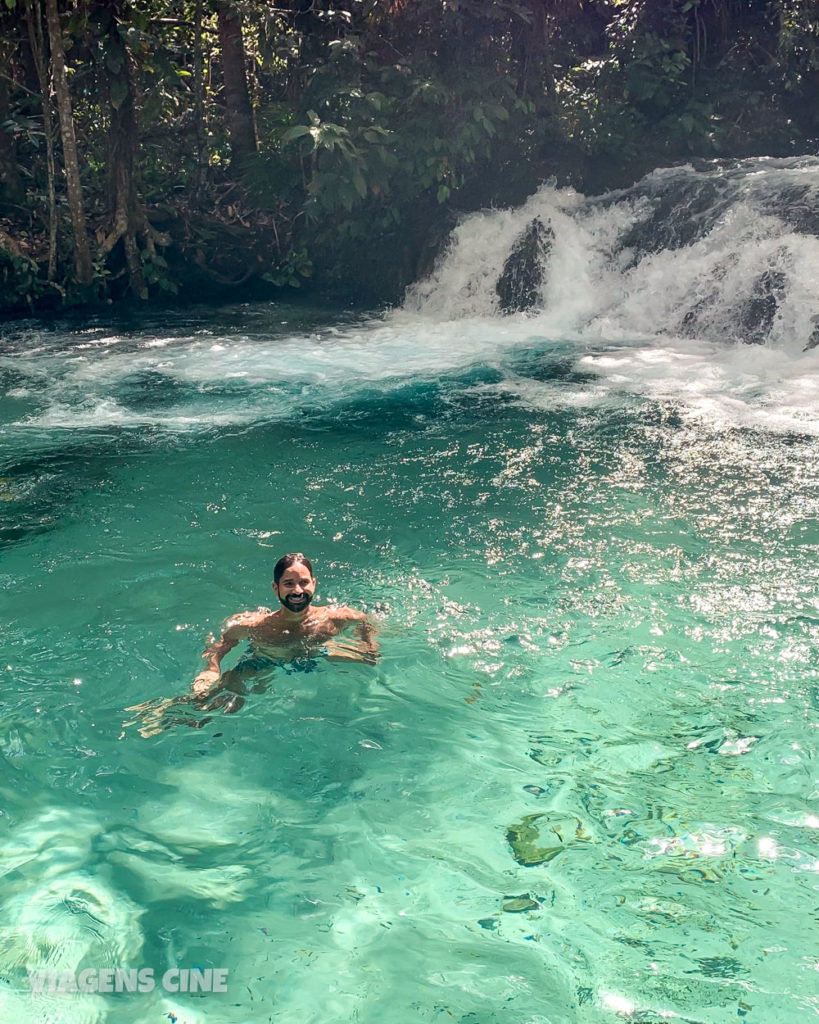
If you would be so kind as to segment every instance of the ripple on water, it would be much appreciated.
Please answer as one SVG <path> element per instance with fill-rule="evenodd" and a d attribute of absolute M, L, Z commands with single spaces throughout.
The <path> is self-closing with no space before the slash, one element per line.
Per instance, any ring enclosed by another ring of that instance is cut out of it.
<path fill-rule="evenodd" d="M 60 398 L 71 420 L 81 388 L 93 389 L 91 412 L 112 398 L 127 420 L 87 433 L 13 427 L 0 493 L 10 527 L 2 578 L 11 594 L 0 710 L 0 819 L 5 887 L 0 917 L 0 1005 L 22 1022 L 63 1011 L 24 992 L 24 968 L 40 962 L 226 966 L 233 980 L 225 1002 L 151 996 L 71 1003 L 71 1024 L 117 1016 L 126 1024 L 167 1016 L 242 1024 L 252 1015 L 333 1022 L 418 1020 L 583 1022 L 675 1016 L 708 1024 L 799 1017 L 813 951 L 806 915 L 816 875 L 812 728 L 818 639 L 816 453 L 812 440 L 691 417 L 683 398 L 613 394 L 606 374 L 557 342 L 521 352 L 518 362 L 452 370 L 462 354 L 447 352 L 445 379 L 397 375 L 385 355 L 360 390 L 350 367 L 361 354 L 362 334 L 346 338 L 337 367 L 320 340 L 290 334 L 288 351 L 305 350 L 310 372 L 278 372 L 273 348 L 245 325 L 201 336 L 191 350 L 155 331 L 145 343 L 100 330 L 107 361 L 91 367 L 50 351 L 60 381 L 37 404 Z M 379 667 L 319 664 L 313 673 L 279 673 L 237 713 L 140 737 L 124 709 L 186 691 L 206 635 L 234 610 L 270 602 L 270 557 L 286 547 L 314 554 L 322 596 L 377 610 L 383 657 Z M 213 382 L 213 365 L 246 375 Z M 179 415 L 194 426 L 184 436 L 168 428 Z"/>

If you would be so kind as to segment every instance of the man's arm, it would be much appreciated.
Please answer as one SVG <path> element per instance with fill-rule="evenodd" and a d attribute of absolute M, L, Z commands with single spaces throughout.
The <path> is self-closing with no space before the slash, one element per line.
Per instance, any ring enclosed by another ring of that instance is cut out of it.
<path fill-rule="evenodd" d="M 362 617 L 357 620 L 354 629 L 355 634 L 363 641 L 367 650 L 368 654 L 374 658 L 380 658 L 380 650 L 376 635 L 375 627 L 363 612 L 358 614 Z"/>
<path fill-rule="evenodd" d="M 248 636 L 256 613 L 242 613 L 231 618 L 226 624 L 218 641 L 213 641 L 207 645 L 201 656 L 206 662 L 207 667 L 196 676 L 192 683 L 192 689 L 196 697 L 205 696 L 220 678 L 221 674 L 221 659 L 242 639 Z"/>
<path fill-rule="evenodd" d="M 349 642 L 345 643 L 343 639 L 331 640 L 327 644 L 330 660 L 363 661 L 373 665 L 380 656 L 380 649 L 377 641 L 375 628 L 364 612 L 344 606 L 335 609 L 334 619 L 337 625 L 342 628 L 352 625 L 354 635 L 361 641 L 360 645 Z"/>

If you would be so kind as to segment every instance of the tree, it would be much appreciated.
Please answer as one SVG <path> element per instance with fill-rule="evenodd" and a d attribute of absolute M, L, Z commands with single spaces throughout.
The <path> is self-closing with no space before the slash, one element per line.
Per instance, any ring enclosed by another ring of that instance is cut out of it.
<path fill-rule="evenodd" d="M 53 109 L 51 100 L 44 42 L 42 9 L 40 0 L 28 0 L 26 16 L 29 44 L 36 71 L 40 92 L 46 152 L 46 191 L 48 211 L 48 254 L 47 281 L 54 283 L 57 271 L 57 235 L 58 225 L 55 182 L 56 176 L 56 165 L 54 147 Z"/>
<path fill-rule="evenodd" d="M 93 269 L 87 233 L 85 209 L 79 167 L 79 162 L 71 101 L 66 70 L 65 54 L 56 0 L 46 0 L 46 16 L 51 56 L 53 83 L 57 103 L 69 208 L 73 231 L 75 274 L 77 282 L 83 285 L 89 285 L 93 278 Z"/>
<path fill-rule="evenodd" d="M 257 152 L 256 128 L 247 80 L 241 15 L 230 2 L 220 2 L 217 11 L 217 20 L 222 63 L 226 112 L 233 160 L 240 165 Z"/>
<path fill-rule="evenodd" d="M 6 37 L 0 37 L 0 112 L 0 202 L 19 206 L 25 203 L 25 191 L 18 166 L 13 138 L 4 130 L 10 114 L 11 90 L 12 83 L 6 72 L 11 66 L 16 42 Z"/>
<path fill-rule="evenodd" d="M 134 178 L 135 157 L 138 145 L 135 109 L 135 74 L 134 59 L 123 37 L 128 27 L 129 6 L 125 0 L 115 0 L 96 6 L 106 28 L 102 75 L 106 85 L 109 121 L 106 154 L 107 199 L 109 230 L 101 245 L 101 256 L 110 253 L 118 242 L 122 242 L 130 291 L 141 298 L 148 298 L 148 293 L 142 269 L 137 234 L 146 234 L 147 226 L 137 195 Z"/>

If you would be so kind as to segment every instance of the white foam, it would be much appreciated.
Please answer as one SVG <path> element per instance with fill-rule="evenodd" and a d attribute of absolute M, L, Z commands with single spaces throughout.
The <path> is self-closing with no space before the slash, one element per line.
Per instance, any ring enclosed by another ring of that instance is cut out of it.
<path fill-rule="evenodd" d="M 299 363 L 292 354 L 296 338 L 276 352 L 234 342 L 230 351 L 231 370 L 192 351 L 176 350 L 172 365 L 147 362 L 143 353 L 105 359 L 102 365 L 84 365 L 56 380 L 44 395 L 46 402 L 15 428 L 53 430 L 153 428 L 181 432 L 278 421 L 354 403 L 373 389 L 384 396 L 410 383 L 461 373 L 476 365 L 494 365 L 505 377 L 500 385 L 463 385 L 477 393 L 493 389 L 537 409 L 600 406 L 640 396 L 677 403 L 690 414 L 724 424 L 730 422 L 815 433 L 819 428 L 819 349 L 796 354 L 767 346 L 723 345 L 689 339 L 644 335 L 618 338 L 610 322 L 604 342 L 598 322 L 560 342 L 546 340 L 536 319 L 522 317 L 433 323 L 404 314 L 383 325 L 301 350 Z M 533 380 L 514 371 L 510 361 L 517 349 L 540 349 L 544 360 L 571 357 L 580 371 L 597 375 L 597 382 L 582 384 Z M 131 408 L 111 396 L 119 383 L 134 374 L 151 370 L 191 389 L 180 401 L 170 392 L 167 402 Z"/>
<path fill-rule="evenodd" d="M 589 354 L 580 359 L 580 365 L 608 380 L 612 389 L 627 393 L 645 395 L 660 401 L 673 403 L 683 417 L 702 420 L 719 429 L 735 426 L 753 427 L 780 432 L 796 431 L 819 436 L 819 359 L 816 352 L 793 356 L 762 346 L 721 346 L 670 340 L 667 344 L 619 350 L 598 355 Z"/>
<path fill-rule="evenodd" d="M 152 428 L 182 432 L 296 418 L 335 410 L 410 385 L 464 374 L 474 366 L 492 367 L 505 378 L 495 389 L 535 408 L 591 406 L 646 397 L 679 403 L 685 413 L 712 421 L 816 432 L 819 348 L 803 352 L 819 320 L 819 238 L 793 230 L 779 197 L 807 187 L 804 203 L 819 195 L 819 159 L 753 161 L 739 167 L 698 172 L 683 168 L 657 171 L 630 191 L 590 200 L 571 190 L 544 186 L 518 210 L 484 211 L 463 220 L 433 275 L 410 290 L 405 306 L 379 319 L 283 336 L 275 310 L 262 305 L 245 309 L 239 329 L 222 334 L 192 327 L 187 335 L 150 333 L 141 338 L 99 330 L 77 334 L 81 345 L 3 358 L 0 368 L 13 370 L 11 396 L 27 398 L 27 418 L 10 425 L 14 430 L 82 430 Z M 495 286 L 511 247 L 535 216 L 549 224 L 554 235 L 543 287 L 542 311 L 500 317 Z M 691 240 L 648 254 L 624 246 L 632 229 L 651 221 L 658 195 L 666 202 L 678 196 L 681 213 L 672 204 L 669 216 L 689 219 Z M 514 371 L 514 353 L 523 347 L 576 363 L 576 367 L 599 378 L 595 384 L 534 381 Z M 766 335 L 765 345 L 737 345 L 735 341 L 756 328 Z M 704 187 L 712 209 L 693 214 L 688 207 Z"/>

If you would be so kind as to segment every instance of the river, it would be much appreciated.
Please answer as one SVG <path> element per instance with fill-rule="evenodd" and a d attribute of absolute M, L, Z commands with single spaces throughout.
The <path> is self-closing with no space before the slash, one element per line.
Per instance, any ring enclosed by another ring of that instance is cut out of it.
<path fill-rule="evenodd" d="M 265 303 L 106 318 L 4 324 L 0 362 L 0 530 L 5 617 L 0 702 L 0 1011 L 21 1024 L 316 1022 L 568 1024 L 806 1020 L 817 1015 L 815 902 L 819 859 L 815 772 L 819 635 L 819 240 L 816 236 L 819 161 L 806 158 L 659 171 L 631 189 L 592 199 L 547 185 L 522 208 L 466 217 L 432 275 L 412 289 L 402 309 L 369 314 Z M 178 720 L 147 736 L 131 706 L 186 693 L 207 636 L 232 612 L 273 603 L 270 581 L 276 558 L 297 549 L 313 558 L 320 599 L 366 608 L 377 624 L 383 657 L 377 666 L 316 661 L 284 668 L 236 714 Z M 550 232 L 535 309 L 502 317 L 495 283 L 515 241 L 536 217 Z M 32 993 L 27 972 L 145 968 L 157 984 L 139 992 Z M 178 993 L 159 981 L 170 968 L 228 971 L 226 993 Z"/>

